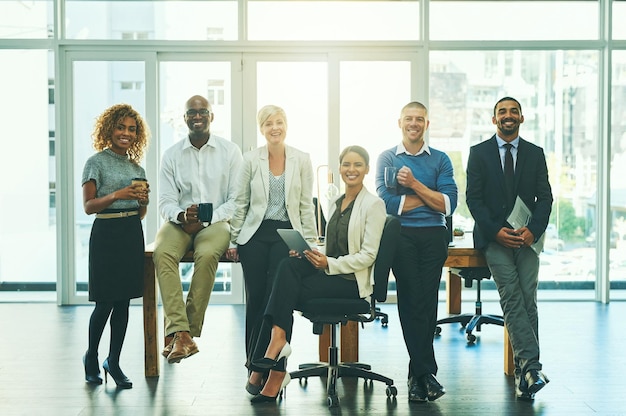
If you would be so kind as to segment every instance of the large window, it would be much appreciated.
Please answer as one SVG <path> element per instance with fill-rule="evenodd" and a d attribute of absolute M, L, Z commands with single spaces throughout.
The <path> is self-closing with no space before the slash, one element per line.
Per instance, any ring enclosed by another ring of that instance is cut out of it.
<path fill-rule="evenodd" d="M 235 142 L 240 143 L 240 137 L 232 137 L 232 111 L 233 105 L 231 61 L 215 61 L 209 62 L 184 60 L 176 62 L 165 61 L 160 63 L 159 78 L 160 103 L 159 108 L 159 136 L 155 142 L 158 146 L 159 159 L 167 149 L 180 140 L 185 140 L 189 130 L 184 120 L 185 105 L 188 99 L 195 95 L 201 95 L 210 99 L 214 116 L 211 126 L 211 133 Z M 241 303 L 241 267 L 228 263 L 220 263 L 217 270 L 213 293 L 211 303 Z M 184 291 L 188 290 L 195 266 L 191 263 L 181 263 L 179 267 Z M 154 188 L 153 200 L 157 201 L 158 187 L 157 178 L 153 178 Z M 239 279 L 233 283 L 234 273 L 238 273 Z M 159 214 L 159 227 L 163 221 Z M 157 203 L 150 208 L 157 210 Z"/>
<path fill-rule="evenodd" d="M 608 230 L 609 238 L 609 275 L 613 289 L 626 289 L 626 183 L 624 179 L 626 175 L 626 104 L 626 56 L 626 51 L 620 51 L 613 54 L 612 107 L 612 115 L 610 164 L 611 168 L 610 173 L 610 226 Z"/>
<path fill-rule="evenodd" d="M 109 106 L 119 103 L 127 103 L 131 105 L 145 118 L 145 88 L 129 90 L 122 87 L 128 83 L 140 85 L 145 85 L 144 72 L 144 63 L 135 61 L 76 61 L 73 65 L 73 107 L 74 169 L 74 179 L 72 188 L 74 195 L 74 247 L 75 261 L 73 278 L 75 282 L 75 292 L 72 296 L 86 296 L 88 276 L 89 240 L 92 226 L 95 216 L 86 214 L 83 208 L 82 189 L 82 176 L 84 164 L 89 157 L 95 153 L 91 135 L 93 131 L 95 119 Z M 94 79 L 101 80 L 94 84 Z"/>
<path fill-rule="evenodd" d="M 588 288 L 584 296 L 608 301 L 608 284 L 613 297 L 625 284 L 626 191 L 623 186 L 626 146 L 626 68 L 626 0 L 197 0 L 0 0 L 0 61 L 2 65 L 2 114 L 7 121 L 1 142 L 0 229 L 0 289 L 23 290 L 30 288 L 58 290 L 60 303 L 85 300 L 88 229 L 92 218 L 83 214 L 79 177 L 86 157 L 93 153 L 89 136 L 95 118 L 107 105 L 121 101 L 133 104 L 144 114 L 154 134 L 144 163 L 155 193 L 161 152 L 185 134 L 181 110 L 188 96 L 198 93 L 211 99 L 216 115 L 213 132 L 235 141 L 244 151 L 263 143 L 254 119 L 259 106 L 272 103 L 285 107 L 289 120 L 288 142 L 310 153 L 324 192 L 327 168 L 335 172 L 340 148 L 353 143 L 365 144 L 374 162 L 381 150 L 398 144 L 397 113 L 406 102 L 419 99 L 429 106 L 431 121 L 428 139 L 433 147 L 447 151 L 452 159 L 461 195 L 453 226 L 469 230 L 473 223 L 464 202 L 465 170 L 469 146 L 492 136 L 491 112 L 498 97 L 512 94 L 522 102 L 525 118 L 521 136 L 545 148 L 555 200 L 542 258 L 541 288 Z M 161 222 L 153 204 L 145 223 L 146 240 L 152 241 Z M 244 293 L 237 272 L 233 271 L 230 300 Z M 15 149 L 28 144 L 28 170 Z M 37 261 L 33 263 L 30 242 L 37 241 Z M 374 192 L 371 174 L 367 185 Z M 606 17 L 612 25 L 602 28 Z M 14 207 L 21 203 L 19 218 Z"/>
<path fill-rule="evenodd" d="M 402 139 L 402 134 L 397 122 L 400 117 L 400 112 L 403 106 L 411 101 L 411 61 L 345 61 L 340 63 L 340 92 L 339 96 L 340 106 L 340 132 L 339 137 L 340 149 L 357 144 L 365 147 L 370 155 L 370 172 L 365 179 L 365 185 L 371 193 L 376 193 L 375 181 L 376 163 L 378 156 L 384 151 L 400 143 Z M 384 81 L 385 88 L 376 88 Z M 371 85 L 373 88 L 363 88 L 363 85 Z"/>
<path fill-rule="evenodd" d="M 233 40 L 237 39 L 237 1 L 201 1 L 195 0 L 181 1 L 171 0 L 137 1 L 67 0 L 66 36 L 70 39 L 97 39 L 138 40 L 191 40 L 214 41 Z"/>
<path fill-rule="evenodd" d="M 542 1 L 527 1 L 475 0 L 465 1 L 432 0 L 430 4 L 430 39 L 435 40 L 559 40 L 597 39 L 599 35 L 599 4 L 598 0 Z"/>
<path fill-rule="evenodd" d="M 459 206 L 454 216 L 454 226 L 470 230 L 473 223 L 465 202 L 465 170 L 470 146 L 490 138 L 496 131 L 492 122 L 493 108 L 497 100 L 504 96 L 513 96 L 521 102 L 525 120 L 520 129 L 520 136 L 544 149 L 547 160 L 550 180 L 555 200 L 547 232 L 544 251 L 541 255 L 540 280 L 547 282 L 595 282 L 595 244 L 589 243 L 594 234 L 596 193 L 598 78 L 599 54 L 594 51 L 476 51 L 463 52 L 431 52 L 430 91 L 430 142 L 432 146 L 446 151 L 452 159 L 460 192 Z M 624 103 L 616 102 L 616 107 L 626 109 Z"/>
<path fill-rule="evenodd" d="M 285 1 L 251 0 L 248 4 L 249 16 L 249 25 L 248 34 L 250 40 L 373 40 L 417 40 L 420 36 L 419 13 L 419 2 L 415 0 L 392 1 L 386 0 L 375 1 L 369 0 L 356 1 L 352 0 L 341 1 L 327 0 L 301 1 Z"/>
<path fill-rule="evenodd" d="M 3 132 L 0 138 L 0 255 L 0 300 L 4 299 L 5 291 L 21 291 L 29 286 L 38 290 L 54 290 L 56 281 L 56 210 L 50 194 L 55 182 L 56 160 L 54 154 L 50 154 L 50 141 L 49 132 L 54 129 L 54 105 L 49 104 L 48 85 L 54 63 L 49 50 L 0 50 L 0 62 L 11 62 L 2 66 L 0 110 L 2 117 Z"/>
<path fill-rule="evenodd" d="M 257 102 L 256 111 L 265 105 L 272 104 L 282 107 L 286 112 L 288 123 L 288 131 L 286 139 L 286 143 L 310 154 L 314 168 L 319 165 L 327 163 L 328 155 L 328 75 L 327 64 L 323 62 L 278 62 L 265 61 L 257 63 Z M 256 146 L 266 145 L 266 139 L 261 134 L 255 119 L 244 120 L 244 123 L 254 123 L 257 139 Z M 306 104 L 303 106 L 303 97 L 306 97 Z"/>
<path fill-rule="evenodd" d="M 26 1 L 0 0 L 0 39 L 43 39 L 54 37 L 53 16 L 53 0 L 36 0 Z"/>

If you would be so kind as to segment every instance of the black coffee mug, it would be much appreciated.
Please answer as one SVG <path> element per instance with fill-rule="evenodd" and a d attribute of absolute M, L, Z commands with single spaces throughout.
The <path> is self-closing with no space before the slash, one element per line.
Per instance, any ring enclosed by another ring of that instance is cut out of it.
<path fill-rule="evenodd" d="M 198 220 L 201 222 L 207 223 L 211 223 L 213 214 L 213 208 L 212 203 L 201 203 L 199 204 L 198 205 Z"/>

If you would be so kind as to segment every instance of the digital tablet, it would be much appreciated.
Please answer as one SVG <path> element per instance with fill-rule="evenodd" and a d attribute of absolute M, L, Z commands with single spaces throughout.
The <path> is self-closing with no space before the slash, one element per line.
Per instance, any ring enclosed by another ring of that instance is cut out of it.
<path fill-rule="evenodd" d="M 302 236 L 299 231 L 292 229 L 277 229 L 278 234 L 283 240 L 287 246 L 290 250 L 294 250 L 301 255 L 303 255 L 304 250 L 311 250 L 310 246 Z"/>

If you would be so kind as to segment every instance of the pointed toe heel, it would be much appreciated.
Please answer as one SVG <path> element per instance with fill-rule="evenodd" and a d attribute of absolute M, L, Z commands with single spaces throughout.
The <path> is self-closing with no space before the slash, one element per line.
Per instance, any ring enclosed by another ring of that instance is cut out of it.
<path fill-rule="evenodd" d="M 259 394 L 263 387 L 263 384 L 257 385 L 253 384 L 248 381 L 245 388 L 247 392 L 253 396 L 255 396 Z"/>
<path fill-rule="evenodd" d="M 103 380 L 100 376 L 99 365 L 97 359 L 90 359 L 86 353 L 83 357 L 83 362 L 85 373 L 85 379 L 88 384 L 98 385 L 102 384 Z"/>
<path fill-rule="evenodd" d="M 260 393 L 255 396 L 250 400 L 252 404 L 258 403 L 275 402 L 278 397 L 286 397 L 286 386 L 290 383 L 291 379 L 290 373 L 286 372 L 285 376 L 282 382 L 278 393 L 274 396 L 267 396 Z"/>
<path fill-rule="evenodd" d="M 130 389 L 133 385 L 132 383 L 119 367 L 120 366 L 111 367 L 107 358 L 103 363 L 103 367 L 105 376 L 105 384 L 108 380 L 107 381 L 109 373 L 116 384 L 118 388 L 126 389 Z"/>

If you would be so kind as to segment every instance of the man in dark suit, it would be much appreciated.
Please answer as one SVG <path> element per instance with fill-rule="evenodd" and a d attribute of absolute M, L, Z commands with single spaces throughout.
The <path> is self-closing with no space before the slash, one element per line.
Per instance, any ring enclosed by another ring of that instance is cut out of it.
<path fill-rule="evenodd" d="M 501 303 L 514 354 L 516 385 L 516 398 L 532 400 L 535 394 L 549 382 L 543 373 L 539 357 L 537 297 L 539 257 L 543 242 L 543 235 L 547 226 L 553 200 L 543 149 L 519 137 L 519 127 L 524 121 L 520 103 L 512 97 L 504 97 L 495 104 L 492 122 L 497 128 L 496 134 L 488 140 L 471 147 L 467 170 L 467 182 L 466 201 L 475 222 L 473 235 L 475 248 L 483 250 L 488 264 L 499 292 Z M 527 224 L 516 229 L 506 222 L 518 196 L 533 214 Z"/>

